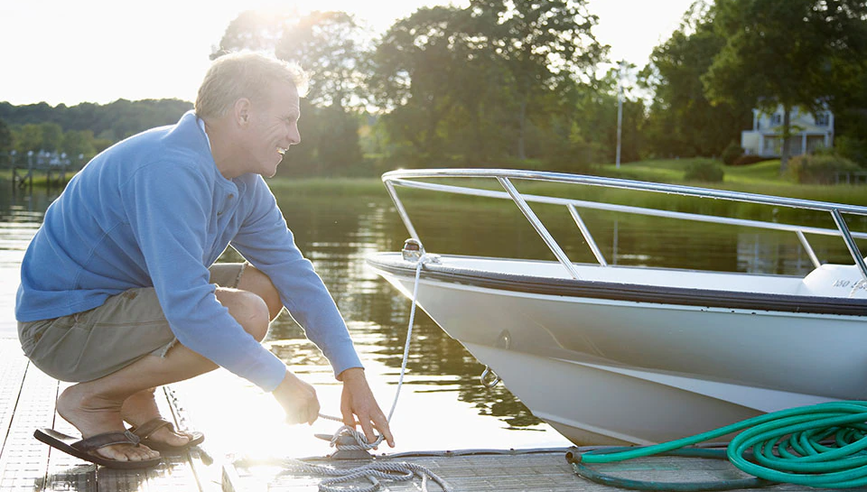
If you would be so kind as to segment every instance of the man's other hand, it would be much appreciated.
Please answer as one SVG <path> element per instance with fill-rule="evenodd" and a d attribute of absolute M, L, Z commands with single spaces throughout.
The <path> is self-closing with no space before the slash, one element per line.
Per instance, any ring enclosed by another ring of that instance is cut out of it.
<path fill-rule="evenodd" d="M 305 422 L 312 425 L 319 416 L 320 405 L 315 390 L 313 386 L 301 380 L 295 375 L 287 369 L 286 373 L 283 380 L 277 388 L 273 391 L 273 395 L 284 409 L 286 413 L 286 421 L 292 424 L 296 424 Z"/>
<path fill-rule="evenodd" d="M 359 424 L 367 440 L 370 444 L 376 440 L 374 428 L 378 430 L 385 438 L 390 447 L 394 447 L 394 441 L 386 418 L 376 401 L 366 380 L 363 368 L 351 368 L 342 372 L 339 377 L 343 382 L 343 388 L 341 402 L 341 410 L 344 424 L 354 428 Z"/>

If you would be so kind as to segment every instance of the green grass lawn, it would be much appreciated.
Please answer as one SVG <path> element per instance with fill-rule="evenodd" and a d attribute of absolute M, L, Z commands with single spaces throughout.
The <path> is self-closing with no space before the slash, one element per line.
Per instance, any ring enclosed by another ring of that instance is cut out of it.
<path fill-rule="evenodd" d="M 769 184 L 782 185 L 797 185 L 789 177 L 779 175 L 780 160 L 770 160 L 746 166 L 724 166 L 722 162 L 704 158 L 689 158 L 687 159 L 672 159 L 646 160 L 623 164 L 617 169 L 614 164 L 599 165 L 599 172 L 605 175 L 623 177 L 629 179 L 675 183 L 683 183 L 686 170 L 689 165 L 698 162 L 713 162 L 724 169 L 724 185 L 765 185 Z"/>
<path fill-rule="evenodd" d="M 700 187 L 722 189 L 754 193 L 860 205 L 867 205 L 867 187 L 854 185 L 808 185 L 797 183 L 788 175 L 779 175 L 780 161 L 776 159 L 745 166 L 724 166 L 721 161 L 712 161 L 724 169 L 724 181 L 720 183 L 688 182 L 683 179 L 687 168 L 692 163 L 711 160 L 706 158 L 683 159 L 646 160 L 623 164 L 617 169 L 614 164 L 601 165 L 596 170 L 601 175 L 646 181 L 683 184 Z"/>

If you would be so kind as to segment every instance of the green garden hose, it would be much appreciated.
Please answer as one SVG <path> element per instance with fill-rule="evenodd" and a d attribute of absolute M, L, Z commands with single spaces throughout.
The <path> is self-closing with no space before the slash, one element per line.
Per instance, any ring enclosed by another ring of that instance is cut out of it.
<path fill-rule="evenodd" d="M 819 488 L 851 488 L 867 485 L 867 401 L 841 401 L 796 408 L 770 413 L 693 436 L 650 446 L 597 450 L 581 453 L 575 447 L 566 455 L 578 475 L 599 483 L 636 490 L 700 491 L 758 487 L 783 482 Z M 670 455 L 726 458 L 739 469 L 758 478 L 712 482 L 667 483 L 628 480 L 596 472 L 585 465 L 617 462 L 655 455 Z M 724 450 L 685 448 L 703 442 L 710 441 L 735 432 L 740 432 Z"/>

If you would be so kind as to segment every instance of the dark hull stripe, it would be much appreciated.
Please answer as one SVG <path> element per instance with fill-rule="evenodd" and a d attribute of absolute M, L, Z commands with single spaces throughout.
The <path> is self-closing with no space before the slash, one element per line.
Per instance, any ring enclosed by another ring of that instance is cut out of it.
<path fill-rule="evenodd" d="M 523 293 L 597 299 L 705 307 L 766 311 L 863 316 L 867 316 L 867 299 L 848 299 L 829 297 L 813 297 L 789 295 L 656 286 L 570 279 L 537 277 L 491 272 L 482 273 L 478 271 L 461 269 L 437 264 L 426 264 L 421 274 L 424 279 L 484 288 Z M 413 278 L 415 273 L 415 267 L 400 260 L 386 261 L 370 258 L 367 262 L 374 267 L 392 274 Z"/>

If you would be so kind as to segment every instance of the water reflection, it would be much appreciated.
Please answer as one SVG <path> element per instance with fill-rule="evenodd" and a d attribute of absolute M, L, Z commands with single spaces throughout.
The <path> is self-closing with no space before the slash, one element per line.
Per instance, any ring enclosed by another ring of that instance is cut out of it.
<path fill-rule="evenodd" d="M 42 221 L 45 209 L 56 196 L 50 196 L 46 193 L 38 194 L 29 194 L 12 188 L 8 182 L 0 181 L 0 314 L 0 336 L 5 337 L 17 336 L 17 324 L 14 319 L 14 306 L 15 296 L 19 282 L 19 266 L 26 248 Z"/>

